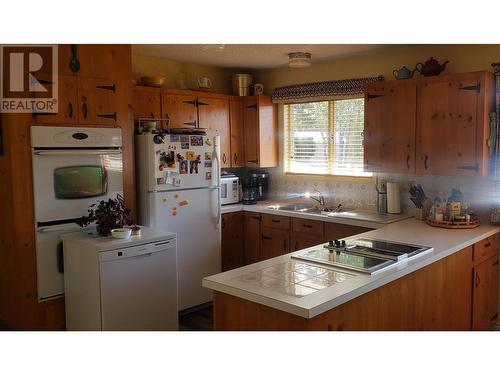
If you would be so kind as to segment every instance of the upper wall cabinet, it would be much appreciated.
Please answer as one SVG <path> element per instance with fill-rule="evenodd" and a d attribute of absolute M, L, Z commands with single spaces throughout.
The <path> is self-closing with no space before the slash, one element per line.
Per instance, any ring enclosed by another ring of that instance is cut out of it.
<path fill-rule="evenodd" d="M 207 129 L 207 134 L 211 136 L 220 136 L 220 159 L 221 167 L 224 168 L 231 167 L 230 131 L 229 114 L 229 101 L 225 98 L 221 98 L 205 96 L 201 96 L 197 98 L 198 116 L 200 127 Z"/>
<path fill-rule="evenodd" d="M 494 88 L 493 83 L 493 75 L 488 72 L 477 72 L 430 78 L 420 81 L 419 125 L 417 129 L 417 174 L 446 175 L 483 176 L 488 175 L 488 149 L 489 127 L 489 114 L 493 109 Z"/>
<path fill-rule="evenodd" d="M 476 72 L 405 80 L 374 83 L 365 88 L 365 129 L 364 133 L 365 157 L 365 167 L 367 171 L 397 173 L 412 173 L 434 175 L 484 176 L 488 174 L 489 113 L 493 110 L 493 75 L 488 72 Z"/>
<path fill-rule="evenodd" d="M 140 86 L 136 86 L 134 89 L 133 110 L 134 110 L 134 119 L 143 118 L 158 118 L 162 117 L 161 110 L 161 100 L 160 95 L 157 89 L 148 87 Z"/>
<path fill-rule="evenodd" d="M 278 135 L 277 114 L 276 105 L 272 103 L 271 97 L 262 95 L 260 96 L 244 97 L 243 102 L 244 147 L 245 151 L 245 165 L 248 167 L 274 167 L 278 165 Z"/>
<path fill-rule="evenodd" d="M 243 112 L 243 101 L 241 97 L 235 97 L 230 99 L 229 106 L 230 104 L 230 133 L 231 141 L 230 139 L 231 159 L 231 167 L 245 167 L 244 152 L 244 135 Z"/>
<path fill-rule="evenodd" d="M 187 92 L 185 94 L 164 92 L 161 95 L 162 117 L 170 120 L 170 128 L 187 128 L 192 127 L 194 128 L 199 127 L 198 116 L 196 101 L 197 98 L 195 94 Z"/>
<path fill-rule="evenodd" d="M 415 81 L 409 80 L 404 82 L 392 81 L 378 83 L 368 86 L 365 91 L 365 113 L 364 148 L 365 170 L 373 172 L 415 173 L 415 138 L 416 116 L 416 103 L 417 87 Z"/>

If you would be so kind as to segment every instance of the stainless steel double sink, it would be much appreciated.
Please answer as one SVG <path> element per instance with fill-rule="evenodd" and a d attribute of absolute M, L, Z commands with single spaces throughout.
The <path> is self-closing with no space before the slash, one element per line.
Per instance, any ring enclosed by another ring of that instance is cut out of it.
<path fill-rule="evenodd" d="M 269 208 L 285 211 L 297 212 L 313 214 L 318 214 L 331 216 L 335 215 L 339 215 L 346 212 L 353 211 L 348 209 L 340 208 L 335 207 L 335 208 L 328 207 L 323 210 L 316 208 L 314 205 L 310 204 L 296 203 L 298 204 L 290 204 L 282 206 L 269 206 Z"/>

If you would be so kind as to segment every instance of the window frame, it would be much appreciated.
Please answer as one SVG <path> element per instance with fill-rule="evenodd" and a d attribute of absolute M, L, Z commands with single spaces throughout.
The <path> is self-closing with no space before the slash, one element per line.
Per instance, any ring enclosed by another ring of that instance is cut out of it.
<path fill-rule="evenodd" d="M 375 176 L 373 173 L 369 172 L 365 175 L 334 174 L 328 173 L 314 173 L 292 172 L 286 170 L 286 158 L 289 157 L 287 147 L 287 143 L 290 144 L 290 141 L 285 142 L 285 137 L 291 137 L 286 128 L 285 117 L 285 105 L 298 104 L 327 101 L 331 102 L 328 107 L 333 106 L 333 102 L 336 100 L 364 99 L 364 94 L 354 95 L 334 97 L 327 97 L 315 98 L 311 100 L 284 102 L 279 103 L 279 109 L 280 134 L 281 132 L 280 141 L 280 151 L 281 171 L 284 176 L 304 177 L 315 176 L 323 179 L 334 178 L 341 181 L 352 182 L 363 182 L 365 183 L 369 180 L 374 180 Z M 333 154 L 333 147 L 329 152 Z M 334 116 L 333 111 L 329 116 Z"/>

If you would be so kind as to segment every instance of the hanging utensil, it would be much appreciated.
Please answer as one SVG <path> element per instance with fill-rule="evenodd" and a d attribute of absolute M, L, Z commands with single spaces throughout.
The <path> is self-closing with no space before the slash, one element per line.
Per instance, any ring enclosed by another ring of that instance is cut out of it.
<path fill-rule="evenodd" d="M 71 47 L 71 51 L 72 57 L 69 64 L 70 68 L 73 73 L 77 73 L 80 69 L 80 63 L 78 59 L 77 58 L 77 46 L 76 44 L 72 44 Z"/>

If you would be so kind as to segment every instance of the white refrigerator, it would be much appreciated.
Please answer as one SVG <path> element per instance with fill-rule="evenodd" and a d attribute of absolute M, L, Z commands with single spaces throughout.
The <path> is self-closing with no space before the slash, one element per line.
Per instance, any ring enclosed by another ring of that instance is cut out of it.
<path fill-rule="evenodd" d="M 145 133 L 136 136 L 136 165 L 138 180 L 139 224 L 177 233 L 178 292 L 179 312 L 213 300 L 209 290 L 202 287 L 202 278 L 220 272 L 221 257 L 220 200 L 220 188 L 219 137 L 185 134 L 159 134 Z"/>

